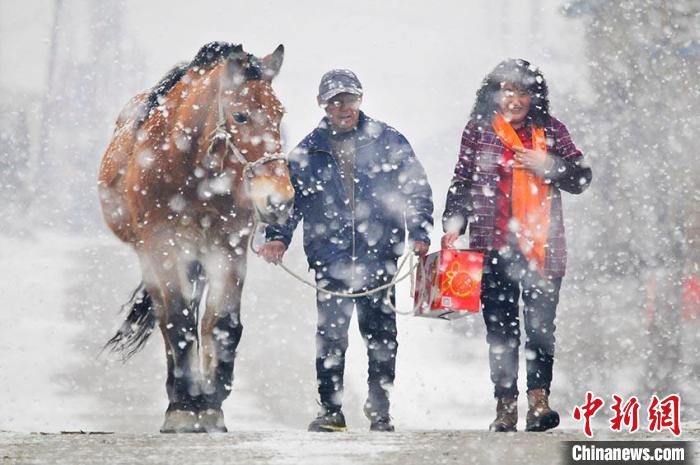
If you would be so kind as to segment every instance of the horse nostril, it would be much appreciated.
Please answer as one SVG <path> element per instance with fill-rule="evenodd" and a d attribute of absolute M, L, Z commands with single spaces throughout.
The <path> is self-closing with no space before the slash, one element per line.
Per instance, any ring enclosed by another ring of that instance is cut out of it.
<path fill-rule="evenodd" d="M 291 208 L 293 200 L 284 199 L 280 196 L 269 196 L 266 202 L 266 206 L 268 211 L 282 212 L 286 211 Z"/>
<path fill-rule="evenodd" d="M 272 211 L 278 210 L 279 208 L 279 202 L 276 202 L 272 197 L 268 197 L 266 202 L 267 206 L 267 210 Z"/>

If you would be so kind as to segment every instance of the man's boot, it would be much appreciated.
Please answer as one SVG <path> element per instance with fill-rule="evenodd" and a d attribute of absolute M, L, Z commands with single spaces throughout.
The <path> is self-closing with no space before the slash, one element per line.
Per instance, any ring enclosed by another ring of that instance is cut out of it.
<path fill-rule="evenodd" d="M 341 432 L 346 431 L 346 423 L 344 415 L 339 407 L 330 409 L 323 406 L 321 411 L 318 415 L 316 419 L 311 422 L 308 427 L 308 431 L 313 432 Z"/>
<path fill-rule="evenodd" d="M 370 431 L 379 432 L 394 432 L 395 430 L 394 426 L 391 421 L 391 417 L 388 413 L 388 411 L 382 412 L 374 411 L 370 406 L 369 400 L 365 405 L 363 410 L 365 415 L 370 421 Z"/>
<path fill-rule="evenodd" d="M 497 415 L 495 420 L 490 424 L 489 429 L 492 432 L 513 432 L 517 431 L 517 422 L 518 418 L 517 405 L 517 398 L 498 398 L 497 405 Z"/>
<path fill-rule="evenodd" d="M 559 425 L 560 419 L 559 414 L 555 411 L 550 409 L 548 402 L 548 392 L 544 389 L 533 389 L 528 392 L 528 400 L 529 408 L 526 420 L 526 431 L 533 432 L 539 432 L 548 430 L 554 428 Z"/>

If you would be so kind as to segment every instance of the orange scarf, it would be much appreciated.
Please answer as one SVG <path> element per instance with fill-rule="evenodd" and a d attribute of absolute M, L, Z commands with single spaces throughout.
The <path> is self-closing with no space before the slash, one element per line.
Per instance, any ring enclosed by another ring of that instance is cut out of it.
<path fill-rule="evenodd" d="M 544 273 L 545 257 L 545 246 L 547 242 L 550 223 L 551 191 L 550 185 L 545 183 L 544 179 L 534 174 L 517 163 L 513 167 L 512 200 L 512 215 L 519 225 L 516 235 L 522 251 L 530 261 L 535 261 L 540 272 Z M 492 124 L 494 131 L 505 147 L 511 150 L 525 148 L 515 130 L 502 115 L 498 114 L 494 118 Z M 533 126 L 532 133 L 532 146 L 533 150 L 547 151 L 545 136 L 543 128 Z"/>

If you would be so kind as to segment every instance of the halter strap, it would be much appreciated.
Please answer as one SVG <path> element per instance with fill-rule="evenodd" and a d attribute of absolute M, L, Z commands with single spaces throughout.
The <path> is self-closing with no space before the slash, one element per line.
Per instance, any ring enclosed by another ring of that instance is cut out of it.
<path fill-rule="evenodd" d="M 287 160 L 282 152 L 264 155 L 260 158 L 254 161 L 249 161 L 232 141 L 232 136 L 227 129 L 223 106 L 221 99 L 219 97 L 218 102 L 218 117 L 217 124 L 214 130 L 209 134 L 210 142 L 207 152 L 208 156 L 212 155 L 217 141 L 223 140 L 227 150 L 221 158 L 220 171 L 223 171 L 224 160 L 229 151 L 237 162 L 243 165 L 243 170 L 244 178 L 248 178 L 252 177 L 252 171 L 257 167 L 272 161 L 281 160 Z"/>

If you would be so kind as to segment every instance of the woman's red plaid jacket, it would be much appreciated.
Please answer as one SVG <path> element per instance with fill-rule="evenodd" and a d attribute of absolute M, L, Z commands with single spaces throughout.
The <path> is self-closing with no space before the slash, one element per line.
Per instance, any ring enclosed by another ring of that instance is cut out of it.
<path fill-rule="evenodd" d="M 443 219 L 443 227 L 445 231 L 459 230 L 463 234 L 468 228 L 470 248 L 485 251 L 492 249 L 495 228 L 496 208 L 496 197 L 498 190 L 498 168 L 505 148 L 490 126 L 478 126 L 476 122 L 470 121 L 465 128 L 462 137 L 461 148 L 451 185 L 448 191 Z M 577 195 L 587 188 L 592 178 L 592 170 L 583 164 L 583 154 L 575 147 L 566 126 L 551 116 L 544 128 L 548 151 L 555 158 L 553 167 L 544 177 L 552 186 L 552 199 L 549 237 L 546 246 L 545 276 L 561 277 L 565 274 L 567 254 L 562 209 L 561 190 Z"/>

